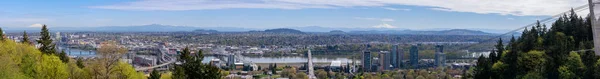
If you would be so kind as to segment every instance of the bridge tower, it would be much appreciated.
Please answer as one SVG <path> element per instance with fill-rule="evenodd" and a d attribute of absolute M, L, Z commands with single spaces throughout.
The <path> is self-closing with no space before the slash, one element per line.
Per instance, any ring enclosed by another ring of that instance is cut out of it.
<path fill-rule="evenodd" d="M 312 61 L 311 50 L 309 49 L 307 53 L 308 63 L 308 75 L 309 79 L 317 79 L 314 73 L 313 62 Z"/>
<path fill-rule="evenodd" d="M 595 13 L 599 13 L 594 11 L 595 9 L 595 4 L 598 4 L 599 0 L 588 0 L 590 13 L 589 14 L 591 15 L 588 15 L 593 17 L 590 17 L 591 19 L 592 28 L 593 34 L 594 50 L 596 55 L 600 55 L 600 21 L 598 19 L 599 17 L 595 15 Z"/>

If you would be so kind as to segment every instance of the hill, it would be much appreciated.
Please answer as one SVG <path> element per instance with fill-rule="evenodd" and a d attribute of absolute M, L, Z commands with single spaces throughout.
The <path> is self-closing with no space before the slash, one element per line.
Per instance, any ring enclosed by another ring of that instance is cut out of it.
<path fill-rule="evenodd" d="M 298 34 L 302 34 L 305 33 L 299 30 L 292 29 L 286 28 L 279 28 L 277 29 L 269 29 L 262 32 L 277 33 L 291 33 Z"/>

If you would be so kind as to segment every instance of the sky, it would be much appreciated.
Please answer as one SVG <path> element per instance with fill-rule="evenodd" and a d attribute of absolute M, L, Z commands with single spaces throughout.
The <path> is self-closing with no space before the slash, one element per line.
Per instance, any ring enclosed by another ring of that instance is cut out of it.
<path fill-rule="evenodd" d="M 275 28 L 298 27 L 317 26 L 333 28 L 372 28 L 395 29 L 437 29 L 441 28 L 464 29 L 514 29 L 534 22 L 538 19 L 543 19 L 579 6 L 586 5 L 588 0 L 3 0 L 0 4 L 0 27 L 38 27 L 45 24 L 51 27 L 91 27 L 114 26 L 127 26 L 157 24 L 181 26 L 208 27 L 229 27 L 252 28 Z"/>

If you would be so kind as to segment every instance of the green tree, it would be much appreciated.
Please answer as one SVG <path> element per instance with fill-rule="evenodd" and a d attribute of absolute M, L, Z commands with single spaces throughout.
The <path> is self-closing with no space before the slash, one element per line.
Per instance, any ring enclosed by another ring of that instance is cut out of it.
<path fill-rule="evenodd" d="M 221 78 L 221 70 L 218 68 L 214 66 L 206 64 L 204 64 L 201 62 L 204 58 L 202 54 L 203 54 L 202 50 L 200 50 L 194 55 L 192 55 L 188 47 L 186 47 L 180 56 L 179 61 L 183 63 L 180 65 L 175 65 L 173 77 L 175 79 L 200 79 L 198 78 L 207 79 L 216 79 Z"/>
<path fill-rule="evenodd" d="M 517 60 L 517 64 L 519 71 L 514 71 L 513 73 L 521 74 L 534 73 L 542 73 L 543 69 L 544 71 L 544 66 L 546 61 L 544 52 L 536 51 L 529 51 L 531 52 L 524 53 L 523 52 L 521 56 L 520 54 Z"/>
<path fill-rule="evenodd" d="M 574 72 L 573 71 L 569 71 L 571 70 L 566 66 L 560 66 L 558 70 L 559 71 L 559 75 L 560 79 L 577 79 L 577 78 Z"/>
<path fill-rule="evenodd" d="M 83 62 L 82 58 L 77 58 L 76 61 L 76 65 L 80 68 L 84 68 L 85 66 Z"/>
<path fill-rule="evenodd" d="M 155 68 L 153 71 L 152 69 L 152 73 L 151 71 L 149 78 L 148 76 L 148 79 L 160 79 L 161 75 Z"/>
<path fill-rule="evenodd" d="M 315 76 L 319 79 L 327 79 L 328 77 L 327 72 L 325 70 L 321 69 L 315 71 Z"/>
<path fill-rule="evenodd" d="M 38 44 L 42 45 L 39 48 L 40 51 L 45 54 L 55 54 L 55 47 L 53 43 L 52 45 L 52 40 L 48 29 L 46 25 L 43 25 L 41 30 L 40 35 L 41 37 L 37 40 Z"/>
<path fill-rule="evenodd" d="M 58 54 L 58 55 L 60 59 L 63 63 L 68 63 L 69 62 L 69 58 L 66 53 L 65 50 L 62 50 L 61 53 Z"/>
<path fill-rule="evenodd" d="M 502 38 L 498 38 L 500 39 L 498 40 L 496 45 L 495 46 L 497 54 L 497 58 L 495 59 L 502 59 L 502 55 L 503 55 L 505 49 L 503 43 Z M 496 62 L 498 61 L 493 61 Z"/>
<path fill-rule="evenodd" d="M 475 71 L 474 76 L 475 79 L 489 79 L 490 77 L 490 67 L 488 63 L 490 62 L 488 61 L 483 55 L 479 57 L 477 61 L 477 65 L 474 71 Z"/>
<path fill-rule="evenodd" d="M 23 38 L 21 39 L 21 43 L 25 44 L 30 45 L 31 43 L 29 39 L 29 36 L 28 36 L 26 31 L 24 31 L 23 34 Z"/>
<path fill-rule="evenodd" d="M 0 41 L 2 41 L 6 38 L 4 38 L 5 34 L 4 36 L 4 30 L 3 32 L 2 28 L 0 28 Z"/>

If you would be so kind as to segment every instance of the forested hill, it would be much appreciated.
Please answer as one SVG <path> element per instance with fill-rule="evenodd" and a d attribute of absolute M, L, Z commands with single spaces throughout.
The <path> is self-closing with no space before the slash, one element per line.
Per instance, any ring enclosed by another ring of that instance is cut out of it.
<path fill-rule="evenodd" d="M 496 50 L 488 57 L 481 56 L 478 60 L 477 65 L 472 71 L 468 71 L 469 74 L 464 75 L 467 77 L 472 77 L 475 79 L 488 79 L 492 78 L 505 79 L 568 79 L 600 79 L 600 61 L 593 51 L 578 51 L 580 50 L 593 49 L 593 42 L 590 18 L 582 18 L 571 11 L 570 15 L 564 15 L 554 22 L 550 27 L 540 23 L 524 30 L 521 36 L 517 38 L 514 36 L 506 46 L 500 40 L 496 46 Z"/>
<path fill-rule="evenodd" d="M 423 31 L 407 30 L 395 31 L 397 30 L 381 31 L 352 31 L 349 33 L 360 34 L 392 34 L 409 35 L 494 35 L 494 34 L 481 31 L 464 29 L 450 29 L 450 30 L 432 31 Z"/>

